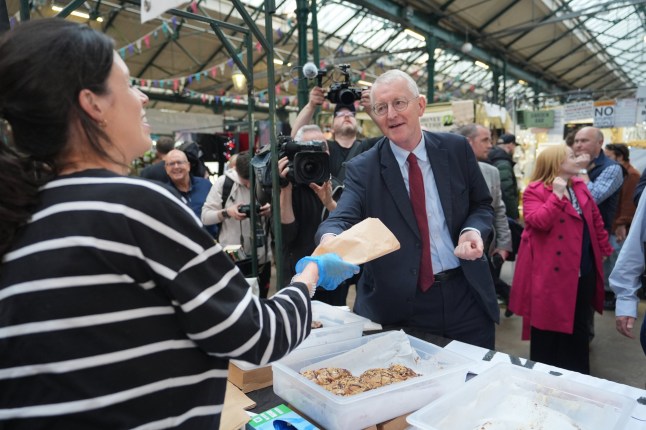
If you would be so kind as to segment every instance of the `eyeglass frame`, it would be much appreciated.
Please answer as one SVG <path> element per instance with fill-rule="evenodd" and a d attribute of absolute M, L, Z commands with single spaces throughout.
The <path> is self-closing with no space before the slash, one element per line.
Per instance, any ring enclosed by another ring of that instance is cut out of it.
<path fill-rule="evenodd" d="M 334 117 L 336 118 L 347 117 L 356 117 L 356 113 L 348 110 L 346 111 L 338 111 L 334 113 Z"/>
<path fill-rule="evenodd" d="M 399 98 L 396 99 L 391 102 L 385 103 L 379 103 L 372 106 L 372 110 L 374 114 L 381 117 L 388 113 L 388 106 L 392 106 L 393 109 L 397 112 L 402 112 L 406 110 L 411 102 L 417 100 L 421 96 L 417 95 L 413 99 Z M 397 108 L 394 103 L 404 101 L 405 101 L 405 105 L 403 107 Z M 381 113 L 377 112 L 378 108 L 383 106 L 387 109 Z"/>
<path fill-rule="evenodd" d="M 168 167 L 180 166 L 186 164 L 188 164 L 188 161 L 184 161 L 178 160 L 177 161 L 165 162 L 165 166 Z"/>

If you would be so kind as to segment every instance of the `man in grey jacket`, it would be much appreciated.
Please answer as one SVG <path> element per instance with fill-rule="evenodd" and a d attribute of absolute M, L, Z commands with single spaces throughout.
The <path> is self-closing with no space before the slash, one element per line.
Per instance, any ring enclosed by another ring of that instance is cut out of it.
<path fill-rule="evenodd" d="M 473 150 L 492 197 L 492 204 L 494 211 L 493 237 L 486 243 L 490 244 L 487 250 L 497 294 L 507 303 L 509 298 L 510 286 L 499 278 L 500 268 L 512 250 L 512 239 L 506 215 L 506 209 L 502 195 L 500 175 L 497 168 L 487 163 L 488 154 L 492 147 L 491 131 L 482 125 L 469 124 L 458 128 L 456 132 L 466 137 Z"/>

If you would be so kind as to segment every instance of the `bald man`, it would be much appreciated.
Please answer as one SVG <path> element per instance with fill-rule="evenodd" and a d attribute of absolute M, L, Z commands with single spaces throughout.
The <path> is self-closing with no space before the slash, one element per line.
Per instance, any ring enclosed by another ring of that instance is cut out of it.
<path fill-rule="evenodd" d="M 622 167 L 615 161 L 606 156 L 603 150 L 604 135 L 597 127 L 584 127 L 576 133 L 572 147 L 581 168 L 579 176 L 587 185 L 598 207 L 604 222 L 604 227 L 610 236 L 612 226 L 618 206 L 621 188 L 624 176 Z M 615 298 L 606 281 L 606 298 L 604 302 L 604 309 L 611 310 L 615 308 Z"/>
<path fill-rule="evenodd" d="M 190 172 L 191 167 L 186 154 L 180 150 L 174 149 L 167 154 L 164 160 L 166 173 L 168 177 L 168 183 L 178 192 L 182 199 L 193 211 L 199 219 L 201 215 L 202 208 L 212 185 L 209 180 L 191 175 Z M 218 230 L 216 225 L 212 225 L 204 228 L 215 238 Z"/>

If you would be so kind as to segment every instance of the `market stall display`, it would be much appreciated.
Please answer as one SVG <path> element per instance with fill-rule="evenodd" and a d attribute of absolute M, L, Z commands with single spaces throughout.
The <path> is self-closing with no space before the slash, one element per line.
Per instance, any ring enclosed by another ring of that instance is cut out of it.
<path fill-rule="evenodd" d="M 544 429 L 575 430 L 617 430 L 624 429 L 636 402 L 631 398 L 572 381 L 562 377 L 538 372 L 516 365 L 499 363 L 411 415 L 406 419 L 414 428 L 422 430 L 470 430 L 474 429 L 489 430 L 521 430 Z"/>
<path fill-rule="evenodd" d="M 416 410 L 464 383 L 468 366 L 471 360 L 400 332 L 388 332 L 342 342 L 293 351 L 289 356 L 272 365 L 274 393 L 324 428 L 342 430 L 354 430 L 368 427 Z M 326 367 L 346 369 L 357 376 L 371 368 L 387 368 L 394 364 L 406 366 L 420 376 L 350 396 L 341 396 L 331 393 L 299 373 Z"/>

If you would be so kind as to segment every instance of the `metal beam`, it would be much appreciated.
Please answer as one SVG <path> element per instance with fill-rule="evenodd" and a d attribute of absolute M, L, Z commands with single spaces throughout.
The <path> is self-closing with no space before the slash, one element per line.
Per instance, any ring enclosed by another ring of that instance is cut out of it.
<path fill-rule="evenodd" d="M 349 2 L 365 8 L 377 15 L 383 17 L 399 24 L 404 27 L 415 29 L 423 34 L 427 34 L 434 35 L 440 41 L 459 52 L 464 41 L 463 36 L 446 30 L 436 25 L 429 22 L 428 17 L 421 14 L 415 14 L 407 20 L 405 16 L 405 8 L 391 0 L 346 0 Z M 537 87 L 546 92 L 553 92 L 560 90 L 556 84 L 551 82 L 546 81 L 541 77 L 528 72 L 518 65 L 509 63 L 507 67 L 508 74 L 515 77 L 517 79 L 521 79 Z M 502 66 L 501 61 L 490 52 L 476 46 L 474 46 L 468 57 L 489 63 L 489 64 L 500 67 Z"/>
<path fill-rule="evenodd" d="M 73 0 L 73 1 L 63 8 L 56 16 L 57 17 L 62 18 L 66 18 L 67 17 L 87 0 Z"/>
<path fill-rule="evenodd" d="M 31 10 L 30 1 L 28 0 L 20 0 L 20 18 L 21 22 L 25 22 L 29 20 L 30 18 L 30 8 Z"/>
<path fill-rule="evenodd" d="M 552 45 L 558 42 L 576 30 L 580 27 L 584 25 L 585 20 L 580 20 L 577 25 L 570 28 L 566 31 L 562 33 L 556 38 L 543 45 L 538 49 L 527 57 L 526 56 L 526 61 L 531 61 L 534 57 L 548 48 Z"/>
<path fill-rule="evenodd" d="M 5 32 L 10 30 L 10 26 L 9 17 L 6 1 L 7 0 L 0 0 L 0 35 L 1 35 Z"/>
<path fill-rule="evenodd" d="M 209 24 L 213 28 L 214 25 L 222 28 L 246 34 L 250 31 L 248 28 L 204 16 L 192 13 L 178 9 L 171 9 L 166 12 L 171 14 L 182 18 L 189 19 Z"/>
<path fill-rule="evenodd" d="M 557 8 L 553 10 L 547 15 L 541 18 L 540 22 L 546 21 L 557 14 L 559 12 L 566 7 L 568 3 L 563 3 Z M 510 48 L 513 45 L 532 31 L 534 29 L 529 29 L 524 31 L 510 42 L 505 45 L 506 48 Z"/>
<path fill-rule="evenodd" d="M 435 89 L 434 85 L 435 67 L 435 56 L 434 52 L 437 47 L 437 37 L 431 36 L 426 38 L 426 50 L 430 59 L 427 62 L 427 92 L 426 97 L 428 103 L 434 103 Z"/>
<path fill-rule="evenodd" d="M 298 55 L 298 64 L 303 65 L 308 61 L 308 56 L 307 47 L 308 49 L 307 34 L 308 30 L 307 21 L 310 12 L 307 0 L 296 0 L 296 12 L 298 32 L 298 39 L 297 43 Z M 299 79 L 297 93 L 299 109 L 302 109 L 308 102 L 308 83 L 306 79 Z M 318 32 L 318 28 L 313 28 L 312 32 Z M 320 65 L 316 64 L 317 68 Z"/>

